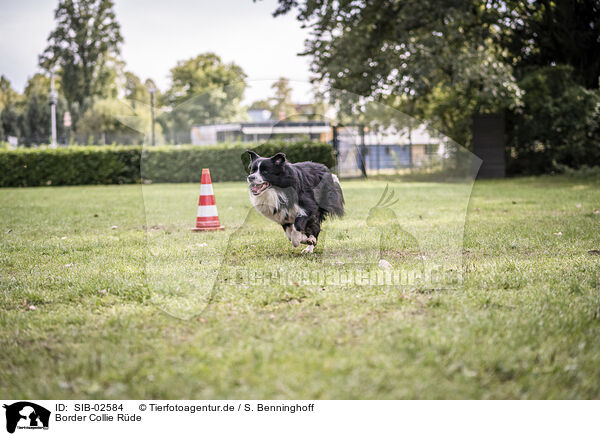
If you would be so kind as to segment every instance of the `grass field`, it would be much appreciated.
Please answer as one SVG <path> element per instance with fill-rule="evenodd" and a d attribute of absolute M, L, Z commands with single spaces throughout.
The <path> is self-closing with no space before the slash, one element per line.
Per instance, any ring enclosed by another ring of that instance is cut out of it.
<path fill-rule="evenodd" d="M 314 255 L 302 255 L 286 241 L 279 227 L 249 213 L 249 203 L 243 183 L 215 184 L 217 203 L 226 232 L 191 233 L 199 187 L 195 185 L 104 186 L 16 189 L 1 189 L 0 278 L 0 398 L 600 398 L 600 254 L 600 222 L 600 183 L 587 180 L 546 177 L 477 182 L 469 198 L 469 185 L 393 182 L 399 204 L 379 215 L 372 209 L 385 187 L 386 181 L 342 181 L 347 203 L 347 218 L 326 223 L 321 243 Z M 441 265 L 450 276 L 447 284 L 409 281 L 400 285 L 376 285 L 371 274 L 385 272 L 377 264 L 383 258 L 395 269 L 419 270 L 431 264 Z M 347 274 L 359 270 L 369 279 L 358 282 Z"/>

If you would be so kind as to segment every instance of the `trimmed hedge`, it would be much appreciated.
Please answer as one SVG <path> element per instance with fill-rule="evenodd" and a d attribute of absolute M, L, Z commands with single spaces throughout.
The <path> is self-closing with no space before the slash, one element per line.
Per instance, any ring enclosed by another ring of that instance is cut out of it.
<path fill-rule="evenodd" d="M 163 182 L 200 182 L 202 168 L 210 168 L 213 182 L 245 180 L 247 161 L 244 153 L 249 147 L 264 156 L 270 156 L 278 152 L 284 152 L 292 163 L 309 160 L 322 163 L 332 168 L 336 162 L 331 144 L 311 142 L 266 142 L 260 145 L 239 143 L 210 146 L 160 146 L 154 147 L 128 146 L 82 146 L 54 149 L 32 149 L 0 150 L 0 187 L 15 187 L 55 185 L 115 184 L 138 183 L 143 179 L 154 183 Z"/>
<path fill-rule="evenodd" d="M 79 146 L 70 148 L 48 149 L 23 149 L 0 151 L 0 187 L 16 187 L 50 185 L 116 184 L 125 183 L 133 183 L 140 180 L 140 161 L 141 147 L 106 147 L 96 146 L 84 147 Z"/>

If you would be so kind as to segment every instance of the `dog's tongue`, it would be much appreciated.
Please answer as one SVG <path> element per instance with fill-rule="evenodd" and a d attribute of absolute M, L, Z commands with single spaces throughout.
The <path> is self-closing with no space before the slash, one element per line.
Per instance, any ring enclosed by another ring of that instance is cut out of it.
<path fill-rule="evenodd" d="M 264 184 L 259 184 L 261 185 L 255 185 L 251 187 L 251 190 L 254 194 L 255 193 L 259 192 L 263 185 Z"/>

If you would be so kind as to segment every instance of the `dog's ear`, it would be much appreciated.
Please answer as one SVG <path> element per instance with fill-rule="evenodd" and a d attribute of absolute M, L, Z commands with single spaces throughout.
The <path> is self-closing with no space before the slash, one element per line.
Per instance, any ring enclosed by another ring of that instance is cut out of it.
<path fill-rule="evenodd" d="M 251 150 L 249 150 L 245 151 L 249 154 L 251 161 L 251 162 L 259 158 L 260 156 L 258 154 Z"/>
<path fill-rule="evenodd" d="M 286 157 L 284 153 L 277 153 L 277 154 L 272 157 L 271 156 L 271 161 L 276 165 L 281 165 L 286 161 Z"/>

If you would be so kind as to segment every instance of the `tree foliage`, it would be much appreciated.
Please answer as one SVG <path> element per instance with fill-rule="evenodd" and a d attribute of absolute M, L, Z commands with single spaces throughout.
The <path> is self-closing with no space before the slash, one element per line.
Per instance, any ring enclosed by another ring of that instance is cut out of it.
<path fill-rule="evenodd" d="M 50 102 L 50 78 L 47 74 L 37 73 L 29 79 L 24 92 L 24 103 L 22 123 L 22 133 L 26 145 L 49 143 L 51 135 L 51 122 L 49 100 Z M 64 134 L 63 123 L 62 124 L 63 117 L 67 104 L 61 92 L 61 85 L 60 80 L 55 80 L 55 87 L 59 92 L 56 106 L 57 128 L 57 135 L 60 139 Z"/>
<path fill-rule="evenodd" d="M 269 99 L 261 99 L 253 102 L 251 104 L 248 109 L 251 110 L 265 110 L 272 111 L 272 105 Z"/>
<path fill-rule="evenodd" d="M 47 70 L 58 68 L 63 86 L 63 92 L 70 105 L 77 104 L 81 109 L 90 104 L 92 100 L 96 96 L 106 97 L 116 76 L 117 59 L 123 39 L 120 32 L 120 27 L 113 9 L 114 5 L 112 0 L 60 0 L 55 15 L 57 25 L 48 38 L 48 46 L 39 59 L 40 65 Z"/>
<path fill-rule="evenodd" d="M 507 8 L 503 15 L 504 22 L 508 24 L 503 29 L 502 43 L 512 58 L 520 74 L 528 74 L 533 68 L 557 65 L 567 65 L 572 67 L 570 76 L 575 82 L 588 89 L 595 89 L 599 88 L 600 66 L 600 3 L 596 0 L 577 0 L 573 1 L 563 0 L 539 0 L 530 2 L 514 1 L 507 2 Z"/>
<path fill-rule="evenodd" d="M 313 86 L 312 93 L 312 102 L 302 104 L 292 101 L 292 90 L 288 78 L 281 77 L 271 85 L 273 93 L 269 98 L 254 101 L 249 107 L 250 110 L 268 110 L 271 114 L 271 119 L 293 121 L 312 120 L 316 119 L 321 120 L 326 116 L 329 109 L 328 98 L 318 85 Z"/>
<path fill-rule="evenodd" d="M 19 95 L 12 87 L 9 80 L 3 75 L 0 78 L 0 110 L 1 112 L 4 108 L 13 104 L 19 99 Z"/>
<path fill-rule="evenodd" d="M 437 0 L 425 3 L 417 0 L 376 0 L 369 2 L 337 2 L 319 1 L 301 2 L 281 0 L 276 15 L 288 12 L 295 7 L 299 18 L 312 28 L 312 37 L 306 43 L 305 54 L 312 57 L 311 67 L 317 78 L 328 83 L 330 87 L 344 90 L 391 104 L 400 104 L 399 109 L 417 116 L 430 115 L 436 125 L 464 143 L 469 137 L 452 127 L 461 121 L 455 118 L 446 120 L 430 107 L 439 103 L 438 97 L 460 93 L 466 105 L 484 112 L 518 104 L 520 96 L 513 75 L 512 67 L 503 60 L 497 43 L 499 35 L 493 24 L 498 21 L 498 12 L 482 3 L 470 0 Z"/>
<path fill-rule="evenodd" d="M 520 82 L 524 92 L 524 105 L 520 110 L 509 113 L 508 147 L 511 155 L 510 170 L 514 173 L 546 173 L 564 166 L 575 168 L 600 163 L 600 93 L 596 90 L 587 89 L 579 84 L 571 66 L 547 67 L 531 70 Z"/>
<path fill-rule="evenodd" d="M 51 134 L 49 98 L 50 86 L 50 78 L 47 74 L 38 73 L 29 78 L 22 96 L 13 90 L 8 81 L 4 77 L 0 78 L 0 104 L 3 108 L 0 115 L 3 137 L 16 136 L 22 144 L 27 145 L 49 143 Z M 56 108 L 57 118 L 57 132 L 59 139 L 64 133 L 62 123 L 62 118 L 67 106 L 66 102 L 59 91 Z M 61 86 L 60 79 L 55 82 L 56 88 L 60 91 Z"/>
<path fill-rule="evenodd" d="M 190 129 L 193 124 L 200 124 L 225 121 L 238 118 L 242 115 L 242 108 L 241 103 L 246 86 L 246 76 L 241 67 L 233 63 L 224 63 L 219 56 L 213 53 L 204 53 L 190 59 L 180 61 L 171 71 L 171 85 L 164 95 L 162 101 L 172 109 L 158 118 L 168 134 L 171 141 L 178 142 L 188 142 Z"/>
<path fill-rule="evenodd" d="M 9 80 L 3 75 L 0 78 L 0 131 L 3 140 L 8 136 L 19 136 L 21 132 L 21 123 L 20 114 L 22 111 L 22 107 L 23 97 L 18 94 L 12 87 Z"/>
<path fill-rule="evenodd" d="M 596 0 L 532 0 L 527 2 L 491 0 L 480 2 L 472 0 L 373 0 L 368 2 L 315 0 L 279 0 L 274 16 L 294 12 L 298 20 L 311 29 L 304 54 L 311 57 L 311 69 L 317 80 L 323 81 L 332 89 L 341 89 L 381 102 L 425 120 L 460 143 L 469 145 L 472 113 L 508 112 L 511 157 L 530 155 L 530 149 L 543 150 L 543 171 L 550 171 L 555 164 L 579 165 L 582 158 L 592 156 L 598 119 L 598 82 L 600 71 L 600 3 Z M 579 121 L 555 129 L 557 119 L 579 109 Z M 556 82 L 556 77 L 562 77 L 562 86 L 554 90 L 541 84 L 541 77 Z M 530 120 L 538 126 L 534 129 L 520 125 L 519 117 Z"/>
<path fill-rule="evenodd" d="M 148 90 L 150 83 L 142 83 L 142 80 L 132 72 L 128 71 L 124 73 L 124 91 L 125 97 L 130 103 L 134 110 L 139 103 L 142 103 L 146 105 L 150 105 L 150 94 Z M 156 90 L 156 87 L 152 81 L 152 85 Z"/>
<path fill-rule="evenodd" d="M 79 143 L 88 144 L 142 144 L 150 127 L 150 113 L 147 106 L 138 105 L 135 109 L 124 101 L 115 99 L 97 99 L 92 106 L 85 111 L 80 120 L 77 130 L 77 139 Z M 134 129 L 123 123 L 123 119 L 133 118 L 137 124 Z M 160 126 L 157 126 L 157 135 L 161 135 Z"/>
<path fill-rule="evenodd" d="M 287 78 L 281 77 L 276 81 L 274 82 L 271 88 L 274 92 L 272 108 L 272 114 L 277 119 L 285 119 L 295 114 L 295 106 L 292 100 L 292 89 Z"/>

